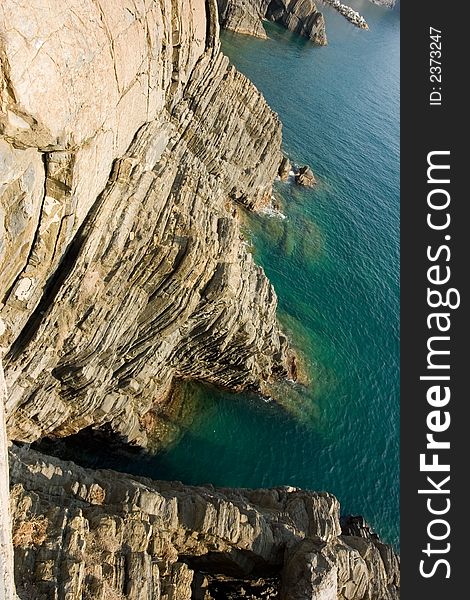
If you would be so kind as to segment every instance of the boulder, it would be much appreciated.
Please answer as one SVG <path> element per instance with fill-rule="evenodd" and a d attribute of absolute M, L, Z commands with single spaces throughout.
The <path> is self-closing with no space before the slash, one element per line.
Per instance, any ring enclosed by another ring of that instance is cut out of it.
<path fill-rule="evenodd" d="M 306 166 L 301 166 L 298 171 L 295 175 L 295 180 L 297 184 L 306 187 L 313 187 L 317 182 L 313 172 L 310 167 Z"/>

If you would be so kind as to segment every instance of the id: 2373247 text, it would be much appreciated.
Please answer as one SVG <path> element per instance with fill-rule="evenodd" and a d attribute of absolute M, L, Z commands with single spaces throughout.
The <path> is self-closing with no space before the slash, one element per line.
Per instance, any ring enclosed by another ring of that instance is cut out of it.
<path fill-rule="evenodd" d="M 442 100 L 442 34 L 441 30 L 431 27 L 429 29 L 429 79 L 431 86 L 431 90 L 429 96 L 429 102 L 430 106 L 442 106 Z"/>

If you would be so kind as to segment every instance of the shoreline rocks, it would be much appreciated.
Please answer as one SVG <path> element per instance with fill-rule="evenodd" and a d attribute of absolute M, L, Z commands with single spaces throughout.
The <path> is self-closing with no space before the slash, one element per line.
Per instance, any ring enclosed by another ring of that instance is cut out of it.
<path fill-rule="evenodd" d="M 86 597 L 92 600 L 113 597 L 129 600 L 175 600 L 237 598 L 249 592 L 252 599 L 304 600 L 330 598 L 334 600 L 399 600 L 399 560 L 393 549 L 377 539 L 342 534 L 339 519 L 339 503 L 332 494 L 310 492 L 291 487 L 258 490 L 187 486 L 177 482 L 155 481 L 105 470 L 94 471 L 14 445 L 10 451 L 11 495 L 17 585 L 19 594 L 34 590 L 34 600 L 50 600 L 59 590 L 72 598 Z"/>
<path fill-rule="evenodd" d="M 271 3 L 267 0 L 217 0 L 220 26 L 224 29 L 264 39 L 267 37 L 261 21 L 266 20 L 279 23 L 289 30 L 309 39 L 319 46 L 327 45 L 327 37 L 324 17 L 322 13 L 318 11 L 317 6 L 312 0 L 275 0 Z M 349 6 L 342 3 L 338 0 L 320 0 L 330 6 L 355 26 L 365 30 L 370 29 L 364 17 Z"/>
<path fill-rule="evenodd" d="M 292 169 L 292 166 L 290 161 L 285 155 L 282 159 L 281 163 L 278 170 L 278 174 L 281 181 L 287 181 L 289 177 L 289 175 Z"/>
<path fill-rule="evenodd" d="M 216 0 L 162 0 L 129 6 L 124 0 L 39 0 L 32 5 L 3 0 L 0 45 L 1 152 L 2 236 L 0 346 L 7 351 L 4 362 L 7 387 L 6 413 L 9 438 L 29 443 L 45 436 L 65 437 L 88 428 L 107 427 L 125 441 L 146 448 L 152 428 L 171 411 L 173 382 L 182 379 L 204 380 L 233 390 L 260 389 L 265 381 L 296 377 L 296 361 L 276 318 L 277 294 L 243 243 L 237 205 L 256 211 L 266 204 L 281 162 L 281 124 L 256 88 L 221 54 Z M 338 600 L 363 598 L 365 593 L 377 600 L 395 600 L 398 596 L 398 559 L 390 547 L 340 533 L 338 501 L 331 494 L 309 492 L 289 487 L 266 490 L 220 489 L 154 481 L 103 470 L 91 470 L 35 452 L 26 446 L 10 448 L 11 499 L 16 577 L 21 598 L 44 600 L 61 596 L 72 599 L 185 600 L 198 596 L 209 600 L 233 586 L 287 598 L 295 564 L 306 566 L 302 585 L 311 592 L 317 584 L 307 573 L 320 564 L 330 591 L 336 586 Z M 319 43 L 326 43 L 323 18 L 311 2 L 291 1 L 270 17 Z M 300 558 L 284 565 L 284 556 Z M 7 489 L 5 473 L 0 483 Z"/>
<path fill-rule="evenodd" d="M 399 9 L 400 7 L 400 0 L 370 0 L 372 3 L 389 8 L 394 9 Z"/>
<path fill-rule="evenodd" d="M 216 0 L 171 3 L 167 0 L 142 4 L 139 14 L 130 14 L 124 0 L 103 0 L 101 17 L 94 0 L 83 0 L 78 16 L 61 1 L 44 1 L 20 7 L 12 0 L 2 2 L 1 55 L 10 67 L 2 72 L 0 90 L 5 109 L 0 118 L 5 135 L 0 139 L 2 188 L 5 230 L 1 270 L 1 346 L 5 348 L 4 366 L 8 392 L 6 415 L 10 439 L 31 442 L 45 436 L 64 437 L 88 427 L 107 426 L 131 443 L 147 447 L 152 422 L 157 430 L 171 410 L 173 382 L 179 379 L 202 380 L 231 390 L 261 390 L 265 382 L 292 377 L 296 362 L 276 319 L 277 298 L 272 286 L 243 243 L 237 204 L 256 211 L 268 203 L 281 159 L 281 123 L 254 85 L 234 68 L 220 50 Z M 51 19 L 41 18 L 44 3 Z"/>
<path fill-rule="evenodd" d="M 318 183 L 311 169 L 308 165 L 304 165 L 297 170 L 294 170 L 295 181 L 298 185 L 306 187 L 313 187 Z"/>
<path fill-rule="evenodd" d="M 2 351 L 0 347 L 0 600 L 17 600 L 15 588 L 14 571 L 14 553 L 11 533 L 12 529 L 10 510 L 9 465 L 9 443 L 7 437 L 5 418 L 5 405 L 7 393 L 3 372 L 2 359 Z"/>
<path fill-rule="evenodd" d="M 324 18 L 321 12 L 317 11 L 317 6 L 313 0 L 276 0 L 271 2 L 267 0 L 218 0 L 220 26 L 225 29 L 262 38 L 267 37 L 262 24 L 264 19 L 281 24 L 287 29 L 309 39 L 319 45 L 327 45 L 327 39 Z"/>

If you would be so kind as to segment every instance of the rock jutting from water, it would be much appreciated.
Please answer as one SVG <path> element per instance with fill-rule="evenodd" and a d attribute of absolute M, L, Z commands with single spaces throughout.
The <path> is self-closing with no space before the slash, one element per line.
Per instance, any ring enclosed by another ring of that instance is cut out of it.
<path fill-rule="evenodd" d="M 287 181 L 292 168 L 292 166 L 289 159 L 285 156 L 284 156 L 282 160 L 278 171 L 279 177 L 282 181 Z"/>
<path fill-rule="evenodd" d="M 299 185 L 306 187 L 313 187 L 318 183 L 314 175 L 312 170 L 307 164 L 295 170 L 294 171 L 295 182 Z"/>
<path fill-rule="evenodd" d="M 263 38 L 267 37 L 262 23 L 264 19 L 279 23 L 289 30 L 309 39 L 319 45 L 327 45 L 324 16 L 317 9 L 317 5 L 311 0 L 217 0 L 221 26 L 226 29 L 241 33 Z"/>
<path fill-rule="evenodd" d="M 370 0 L 372 3 L 390 8 L 394 8 L 398 9 L 400 6 L 400 0 Z"/>
<path fill-rule="evenodd" d="M 333 8 L 343 16 L 350 22 L 357 27 L 363 29 L 370 29 L 364 17 L 359 13 L 350 7 L 342 3 L 338 0 L 320 0 L 324 3 L 329 5 Z"/>
<path fill-rule="evenodd" d="M 34 589 L 34 600 L 48 600 L 62 595 L 70 599 L 124 598 L 128 600 L 213 600 L 217 598 L 239 598 L 291 600 L 397 600 L 399 587 L 399 563 L 396 554 L 378 539 L 362 536 L 360 528 L 347 536 L 341 531 L 338 502 L 332 494 L 309 492 L 290 487 L 256 490 L 185 486 L 174 482 L 159 482 L 104 470 L 93 471 L 24 448 L 12 447 L 10 454 L 12 490 L 13 540 L 17 573 L 21 573 L 18 589 L 21 598 Z"/>

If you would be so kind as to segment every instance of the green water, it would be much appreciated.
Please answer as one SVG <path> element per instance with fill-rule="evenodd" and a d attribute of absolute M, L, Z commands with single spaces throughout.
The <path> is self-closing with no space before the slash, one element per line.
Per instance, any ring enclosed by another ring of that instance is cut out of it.
<path fill-rule="evenodd" d="M 303 190 L 288 184 L 276 184 L 276 194 L 283 199 L 285 219 L 263 215 L 251 217 L 248 233 L 257 261 L 263 266 L 279 297 L 280 318 L 292 341 L 303 352 L 311 387 L 293 386 L 281 393 L 290 411 L 255 397 L 230 395 L 202 386 L 191 386 L 185 391 L 199 403 L 198 416 L 175 448 L 150 460 L 120 464 L 121 469 L 188 483 L 254 487 L 286 484 L 333 492 L 340 499 L 344 513 L 362 513 L 386 541 L 399 544 L 399 41 L 399 14 L 359 0 L 352 4 L 367 18 L 371 31 L 358 30 L 328 7 L 322 7 L 326 16 L 329 45 L 321 49 L 276 26 L 267 24 L 268 41 L 224 33 L 222 46 L 235 65 L 255 82 L 284 123 L 284 145 L 295 162 L 310 164 L 320 181 L 314 190 Z"/>

